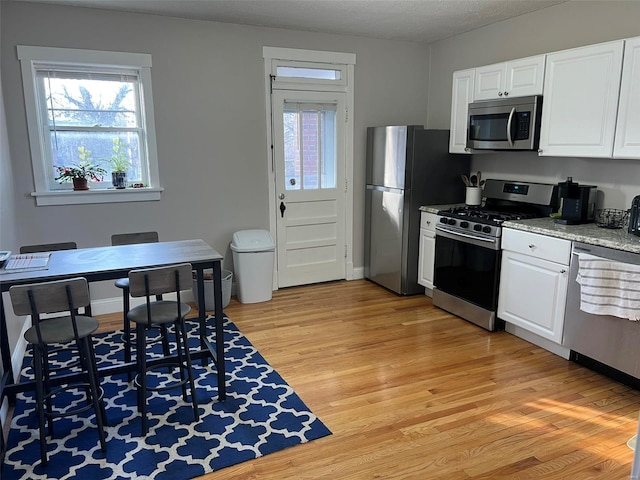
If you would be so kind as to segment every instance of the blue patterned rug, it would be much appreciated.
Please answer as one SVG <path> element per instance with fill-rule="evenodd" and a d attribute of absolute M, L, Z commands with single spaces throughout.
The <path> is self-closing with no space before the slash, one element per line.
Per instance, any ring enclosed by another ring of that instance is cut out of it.
<path fill-rule="evenodd" d="M 100 450 L 93 411 L 55 420 L 55 439 L 49 439 L 49 464 L 45 467 L 40 465 L 37 416 L 35 412 L 35 394 L 27 393 L 18 395 L 8 439 L 8 449 L 0 477 L 4 480 L 23 479 L 189 479 L 283 449 L 331 434 L 327 428 L 306 406 L 294 391 L 268 363 L 230 320 L 225 318 L 225 335 L 227 382 L 227 399 L 223 402 L 217 401 L 217 377 L 214 365 L 202 367 L 200 361 L 194 362 L 201 422 L 194 423 L 191 404 L 183 402 L 179 389 L 152 393 L 149 397 L 149 432 L 145 438 L 140 436 L 141 421 L 136 409 L 135 391 L 124 375 L 104 378 L 101 385 L 104 389 L 108 421 L 106 454 Z M 99 363 L 119 361 L 123 356 L 121 331 L 94 336 L 94 342 Z M 70 393 L 56 400 L 68 404 L 82 401 L 82 395 Z M 187 321 L 194 349 L 197 345 L 195 321 Z M 23 369 L 23 376 L 30 378 L 31 367 Z M 156 344 L 149 349 L 159 353 L 160 345 Z M 28 356 L 24 365 L 29 366 L 31 360 Z"/>

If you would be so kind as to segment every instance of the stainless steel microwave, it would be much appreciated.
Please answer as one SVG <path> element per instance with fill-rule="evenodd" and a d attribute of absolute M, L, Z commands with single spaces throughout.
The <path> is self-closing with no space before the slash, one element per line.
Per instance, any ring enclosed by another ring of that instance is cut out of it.
<path fill-rule="evenodd" d="M 537 150 L 539 143 L 540 120 L 542 109 L 542 96 L 504 98 L 497 100 L 476 101 L 470 104 L 468 110 L 467 135 L 467 148 L 479 150 Z"/>

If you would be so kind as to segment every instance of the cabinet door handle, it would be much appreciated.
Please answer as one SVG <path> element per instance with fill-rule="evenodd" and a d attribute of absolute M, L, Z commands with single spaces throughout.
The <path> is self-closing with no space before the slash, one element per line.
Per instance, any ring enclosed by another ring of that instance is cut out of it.
<path fill-rule="evenodd" d="M 500 96 L 500 97 L 504 94 L 502 92 L 498 92 L 498 96 Z"/>
<path fill-rule="evenodd" d="M 432 223 L 430 221 L 426 221 L 426 224 L 429 225 Z"/>
<path fill-rule="evenodd" d="M 505 91 L 504 94 L 505 97 L 508 96 L 509 93 Z"/>
<path fill-rule="evenodd" d="M 535 245 L 534 244 L 530 244 L 527 246 L 531 249 L 534 249 L 535 247 Z"/>
<path fill-rule="evenodd" d="M 561 270 L 560 271 L 561 275 L 562 274 L 566 273 L 566 271 L 567 270 L 563 269 Z"/>

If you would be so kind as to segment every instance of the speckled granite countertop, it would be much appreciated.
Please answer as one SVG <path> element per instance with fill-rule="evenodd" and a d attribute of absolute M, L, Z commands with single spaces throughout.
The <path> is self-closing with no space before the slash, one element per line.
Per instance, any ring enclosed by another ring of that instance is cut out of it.
<path fill-rule="evenodd" d="M 459 204 L 451 204 L 433 205 L 421 206 L 419 211 L 423 211 L 429 213 L 436 214 L 441 210 L 450 209 L 448 208 L 464 206 L 466 204 L 462 203 L 457 203 Z"/>
<path fill-rule="evenodd" d="M 505 221 L 502 227 L 526 231 L 593 245 L 601 246 L 634 253 L 640 253 L 640 237 L 628 233 L 626 227 L 621 229 L 609 229 L 597 227 L 594 223 L 577 225 L 563 225 L 555 223 L 554 219 L 550 218 L 541 218 L 536 219 Z"/>

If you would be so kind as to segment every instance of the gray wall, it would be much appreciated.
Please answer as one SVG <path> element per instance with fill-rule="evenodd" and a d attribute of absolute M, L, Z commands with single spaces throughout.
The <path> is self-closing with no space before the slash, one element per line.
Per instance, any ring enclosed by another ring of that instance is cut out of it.
<path fill-rule="evenodd" d="M 429 45 L 236 25 L 69 7 L 1 1 L 1 66 L 11 161 L 4 159 L 9 154 L 3 148 L 2 179 L 12 176 L 14 190 L 2 188 L 1 225 L 16 225 L 9 237 L 2 232 L 0 247 L 13 249 L 18 244 L 76 240 L 81 248 L 108 244 L 111 233 L 147 229 L 159 231 L 162 241 L 201 237 L 225 255 L 225 268 L 232 268 L 228 244 L 234 230 L 268 227 L 262 46 L 272 46 L 356 53 L 354 165 L 354 267 L 362 267 L 365 128 L 370 125 L 416 123 L 435 128 L 449 129 L 452 71 L 583 45 L 640 35 L 640 1 L 572 1 Z M 33 188 L 20 74 L 15 48 L 19 44 L 151 53 L 161 184 L 166 190 L 160 202 L 121 204 L 37 207 L 29 196 Z M 486 177 L 519 178 L 553 183 L 570 175 L 580 183 L 596 183 L 605 193 L 603 201 L 610 208 L 625 208 L 637 191 L 640 163 L 636 161 L 548 158 L 528 153 L 474 155 L 473 169 L 482 169 Z M 115 290 L 101 296 L 117 296 Z"/>
<path fill-rule="evenodd" d="M 0 250 L 9 250 L 16 251 L 17 240 L 16 236 L 17 224 L 14 197 L 14 184 L 5 113 L 4 98 L 2 92 L 2 80 L 0 77 Z M 24 324 L 24 320 L 16 318 L 9 307 L 7 311 L 7 322 L 10 344 L 15 344 Z M 0 408 L 0 420 L 5 423 L 7 403 L 5 402 Z M 4 293 L 2 298 L 8 306 L 9 299 L 8 294 Z M 0 375 L 3 371 L 0 364 Z M 1 21 L 1 10 L 0 12 L 0 23 Z"/>
<path fill-rule="evenodd" d="M 640 1 L 593 1 L 575 0 L 522 16 L 445 40 L 430 45 L 431 67 L 429 90 L 428 127 L 433 128 L 449 128 L 451 103 L 451 80 L 454 71 L 596 43 L 632 37 L 640 35 Z M 598 185 L 600 191 L 598 207 L 627 209 L 634 195 L 640 194 L 640 161 L 601 159 L 540 157 L 533 152 L 473 155 L 472 170 L 482 170 L 485 178 L 519 179 L 553 183 L 570 176 L 580 183 Z"/>
<path fill-rule="evenodd" d="M 75 240 L 80 247 L 107 245 L 113 232 L 157 230 L 162 241 L 201 237 L 225 256 L 225 268 L 231 268 L 231 256 L 228 246 L 234 231 L 247 228 L 268 228 L 268 198 L 265 111 L 262 47 L 268 46 L 355 53 L 357 58 L 355 69 L 354 196 L 354 267 L 362 267 L 365 134 L 366 126 L 393 123 L 427 123 L 427 103 L 428 60 L 425 45 L 412 43 L 254 27 L 80 8 L 2 1 L 2 75 L 15 188 L 15 212 L 20 220 L 16 236 L 19 244 Z M 17 44 L 150 53 L 153 59 L 152 75 L 161 182 L 165 190 L 159 202 L 66 206 L 36 207 L 29 195 L 33 187 L 20 73 L 15 49 Z"/>

